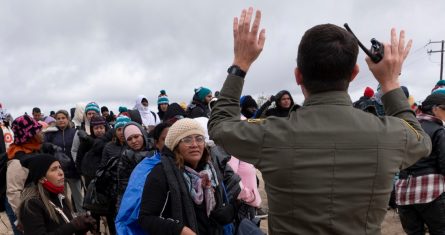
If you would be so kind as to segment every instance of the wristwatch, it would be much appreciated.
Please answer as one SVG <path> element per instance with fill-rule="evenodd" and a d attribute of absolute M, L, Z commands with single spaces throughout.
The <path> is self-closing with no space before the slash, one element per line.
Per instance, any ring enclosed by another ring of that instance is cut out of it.
<path fill-rule="evenodd" d="M 241 69 L 240 67 L 236 65 L 233 65 L 229 67 L 227 71 L 228 73 L 229 74 L 237 76 L 244 78 L 245 78 L 246 72 Z"/>

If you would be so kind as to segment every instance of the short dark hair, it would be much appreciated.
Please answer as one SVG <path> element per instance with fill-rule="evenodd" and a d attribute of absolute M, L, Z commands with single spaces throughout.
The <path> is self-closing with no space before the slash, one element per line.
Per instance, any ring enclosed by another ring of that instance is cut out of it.
<path fill-rule="evenodd" d="M 164 129 L 167 128 L 171 127 L 171 124 L 170 124 L 166 122 L 163 122 L 159 124 L 155 126 L 155 127 L 152 131 L 152 135 L 155 141 L 159 141 L 159 140 Z"/>
<path fill-rule="evenodd" d="M 358 53 L 358 44 L 355 38 L 348 32 L 344 29 L 332 24 L 321 24 L 313 27 L 305 32 L 300 42 L 298 50 L 297 65 L 303 77 L 303 84 L 310 94 L 328 91 L 347 91 L 349 84 L 351 75 L 356 64 Z"/>
<path fill-rule="evenodd" d="M 32 110 L 32 113 L 41 113 L 41 112 L 40 108 L 36 107 L 35 106 Z"/>

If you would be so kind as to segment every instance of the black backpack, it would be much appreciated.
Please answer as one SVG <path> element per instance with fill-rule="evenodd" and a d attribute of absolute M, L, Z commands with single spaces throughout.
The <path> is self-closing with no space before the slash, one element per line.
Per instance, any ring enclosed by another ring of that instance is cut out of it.
<path fill-rule="evenodd" d="M 108 214 L 110 210 L 115 203 L 117 196 L 117 171 L 119 160 L 119 156 L 109 159 L 107 163 L 96 171 L 96 175 L 94 179 L 89 184 L 84 198 L 83 207 L 97 214 Z"/>

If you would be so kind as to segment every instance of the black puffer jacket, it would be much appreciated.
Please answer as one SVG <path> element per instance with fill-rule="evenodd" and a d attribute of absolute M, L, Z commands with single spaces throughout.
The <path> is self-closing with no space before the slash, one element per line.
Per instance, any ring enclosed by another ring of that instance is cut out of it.
<path fill-rule="evenodd" d="M 101 137 L 96 137 L 94 134 L 92 125 L 90 128 L 91 132 L 91 136 L 88 136 L 80 130 L 78 132 L 80 143 L 78 153 L 76 160 L 76 166 L 81 168 L 81 174 L 91 179 L 95 177 L 97 169 L 98 169 L 101 163 L 102 157 L 102 153 L 106 143 L 112 140 L 112 136 L 109 131 L 109 124 L 105 125 L 106 131 L 105 135 Z"/>
<path fill-rule="evenodd" d="M 192 103 L 188 106 L 186 115 L 187 115 L 188 118 L 193 118 L 204 117 L 209 118 L 210 112 L 209 106 L 200 101 L 196 94 L 195 94 L 193 98 L 193 99 Z"/>
<path fill-rule="evenodd" d="M 119 140 L 115 137 L 113 140 L 107 143 L 106 144 L 103 150 L 102 154 L 102 158 L 100 166 L 105 166 L 109 159 L 113 158 L 114 157 L 120 157 L 125 149 L 126 149 L 126 145 L 124 144 L 120 144 Z"/>
<path fill-rule="evenodd" d="M 54 144 L 60 147 L 65 154 L 71 158 L 72 162 L 68 166 L 63 169 L 66 178 L 79 178 L 79 175 L 77 170 L 76 169 L 75 163 L 72 157 L 71 150 L 73 142 L 74 137 L 76 133 L 76 129 L 74 128 L 66 128 L 62 130 L 62 129 L 58 128 L 58 131 L 54 132 L 49 132 L 45 134 L 45 142 Z"/>
<path fill-rule="evenodd" d="M 405 169 L 400 172 L 400 178 L 405 178 L 409 175 L 413 176 L 413 177 L 430 174 L 440 174 L 445 175 L 445 130 L 441 120 L 437 120 L 435 121 L 419 120 L 424 131 L 429 135 L 432 141 L 432 150 L 430 155 L 420 159 L 413 165 Z"/>
<path fill-rule="evenodd" d="M 129 125 L 136 125 L 140 129 L 143 134 L 144 138 L 144 144 L 143 148 L 139 151 L 134 151 L 128 147 L 123 151 L 119 160 L 118 167 L 117 181 L 118 185 L 117 205 L 119 206 L 123 195 L 128 184 L 128 181 L 134 168 L 136 167 L 138 163 L 142 161 L 145 157 L 154 155 L 154 150 L 151 150 L 153 146 L 149 140 L 147 132 L 142 128 L 142 126 L 134 122 L 129 122 L 124 128 Z"/>
<path fill-rule="evenodd" d="M 92 178 L 94 178 L 96 174 L 96 172 L 99 167 L 101 163 L 102 157 L 102 153 L 106 143 L 110 141 L 111 140 L 107 139 L 104 135 L 104 137 L 100 137 L 93 140 L 93 142 L 92 146 L 81 159 L 80 170 L 81 168 L 82 175 Z"/>

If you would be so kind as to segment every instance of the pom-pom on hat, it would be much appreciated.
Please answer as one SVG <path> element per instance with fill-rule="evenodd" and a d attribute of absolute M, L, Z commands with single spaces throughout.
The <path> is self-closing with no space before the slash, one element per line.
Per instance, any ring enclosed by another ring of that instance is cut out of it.
<path fill-rule="evenodd" d="M 364 91 L 364 96 L 370 98 L 374 96 L 374 90 L 370 87 L 366 87 Z"/>
<path fill-rule="evenodd" d="M 206 96 L 211 93 L 211 90 L 205 87 L 200 87 L 196 89 L 195 88 L 195 93 L 201 102 L 204 102 Z"/>
<path fill-rule="evenodd" d="M 169 100 L 165 90 L 161 90 L 159 95 L 158 96 L 158 105 L 161 104 L 169 104 Z"/>
<path fill-rule="evenodd" d="M 91 102 L 87 104 L 85 108 L 85 113 L 88 113 L 88 111 L 94 111 L 98 114 L 100 113 L 100 109 L 98 104 L 94 102 Z"/>
<path fill-rule="evenodd" d="M 173 151 L 180 141 L 183 138 L 193 134 L 205 136 L 205 133 L 199 122 L 193 119 L 188 118 L 184 118 L 177 121 L 170 127 L 165 140 L 165 146 L 169 148 L 169 149 Z"/>

